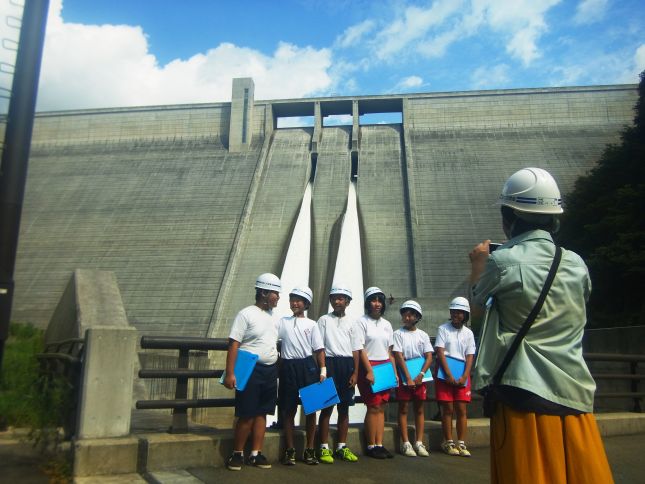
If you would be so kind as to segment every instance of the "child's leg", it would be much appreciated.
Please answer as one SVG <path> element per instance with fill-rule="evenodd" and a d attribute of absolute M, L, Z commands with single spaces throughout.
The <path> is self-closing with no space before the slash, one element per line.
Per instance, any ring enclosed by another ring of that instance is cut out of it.
<path fill-rule="evenodd" d="M 385 416 L 384 418 L 385 407 L 385 403 L 381 403 L 378 407 L 379 408 L 377 424 L 375 431 L 375 437 L 377 445 L 383 445 L 384 430 Z"/>
<path fill-rule="evenodd" d="M 337 423 L 337 432 L 338 442 L 342 443 L 346 443 L 348 434 L 349 424 L 349 405 L 341 403 L 337 405 L 338 416 Z"/>
<path fill-rule="evenodd" d="M 364 432 L 367 446 L 377 444 L 377 428 L 380 420 L 379 415 L 380 411 L 379 406 L 368 406 L 366 415 L 364 421 Z"/>
<path fill-rule="evenodd" d="M 234 435 L 233 450 L 236 452 L 243 452 L 246 442 L 252 430 L 255 417 L 239 417 L 237 420 L 234 431 Z"/>
<path fill-rule="evenodd" d="M 261 450 L 263 445 L 266 428 L 266 415 L 262 414 L 262 415 L 255 416 L 252 420 L 252 446 L 251 450 Z"/>
<path fill-rule="evenodd" d="M 320 440 L 321 444 L 328 444 L 329 436 L 329 423 L 331 415 L 333 411 L 333 406 L 321 410 L 319 418 L 319 430 Z M 339 423 L 340 421 L 340 407 L 339 409 Z"/>
<path fill-rule="evenodd" d="M 306 448 L 311 449 L 314 447 L 314 443 L 316 428 L 316 416 L 315 412 L 306 416 Z M 293 447 L 293 445 L 290 446 Z"/>
<path fill-rule="evenodd" d="M 296 409 L 283 411 L 283 426 L 286 444 L 286 448 L 294 448 L 294 420 L 296 412 Z"/>
<path fill-rule="evenodd" d="M 414 400 L 415 422 L 416 442 L 423 442 L 424 432 L 425 419 L 424 412 L 424 400 Z"/>
<path fill-rule="evenodd" d="M 456 413 L 456 418 L 457 420 L 456 425 L 458 440 L 463 441 L 465 440 L 467 431 L 467 403 L 463 401 L 455 401 Z"/>
<path fill-rule="evenodd" d="M 408 401 L 399 401 L 398 410 L 398 421 L 400 437 L 402 442 L 409 442 L 407 420 L 407 415 Z"/>
<path fill-rule="evenodd" d="M 444 439 L 445 441 L 452 440 L 452 424 L 453 406 L 453 402 L 441 401 L 442 419 L 442 427 Z"/>

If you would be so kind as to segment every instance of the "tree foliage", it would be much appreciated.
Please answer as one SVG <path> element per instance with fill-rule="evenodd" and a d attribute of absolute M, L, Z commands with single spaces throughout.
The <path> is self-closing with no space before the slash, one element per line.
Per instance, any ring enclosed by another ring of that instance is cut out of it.
<path fill-rule="evenodd" d="M 645 118 L 645 70 L 640 74 L 639 95 L 635 110 L 634 125 L 624 129 L 621 135 L 621 144 L 607 146 L 598 163 L 587 176 L 579 178 L 572 193 L 567 195 L 565 212 L 562 219 L 562 229 L 558 237 L 561 244 L 579 253 L 588 264 L 592 280 L 593 288 L 589 305 L 590 325 L 600 327 L 645 324 L 645 299 L 643 295 L 645 276 Z"/>

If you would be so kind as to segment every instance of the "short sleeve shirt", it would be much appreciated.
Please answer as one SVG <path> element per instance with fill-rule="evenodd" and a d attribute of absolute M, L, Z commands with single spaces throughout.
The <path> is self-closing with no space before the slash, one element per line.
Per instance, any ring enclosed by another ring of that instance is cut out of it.
<path fill-rule="evenodd" d="M 461 360 L 465 360 L 467 355 L 474 355 L 476 351 L 475 341 L 473 331 L 464 325 L 459 330 L 453 326 L 451 322 L 446 322 L 438 328 L 437 336 L 435 342 L 435 348 L 444 348 L 444 354 Z"/>
<path fill-rule="evenodd" d="M 278 354 L 276 346 L 277 342 L 277 326 L 276 321 L 272 313 L 261 309 L 254 305 L 251 305 L 241 310 L 236 316 L 233 322 L 229 338 L 239 342 L 240 348 L 254 354 L 258 355 L 258 363 L 269 365 L 275 363 L 278 358 Z"/>
<path fill-rule="evenodd" d="M 357 331 L 359 344 L 366 352 L 369 360 L 374 361 L 382 361 L 390 358 L 389 348 L 393 345 L 393 330 L 390 322 L 382 317 L 377 320 L 373 319 L 367 315 L 363 315 L 357 322 Z"/>
<path fill-rule="evenodd" d="M 281 357 L 284 359 L 301 359 L 312 355 L 312 352 L 322 349 L 324 347 L 318 326 L 315 321 L 308 318 L 298 318 L 294 316 L 280 318 L 278 325 L 278 339 L 281 340 Z"/>
<path fill-rule="evenodd" d="M 320 317 L 317 323 L 322 339 L 325 350 L 326 357 L 351 357 L 354 351 L 362 349 L 357 340 L 357 336 L 356 325 L 353 318 L 347 315 L 340 318 L 335 315 L 331 312 Z"/>
<path fill-rule="evenodd" d="M 415 329 L 414 331 L 410 331 L 402 327 L 393 332 L 393 351 L 402 353 L 405 360 L 408 360 L 420 357 L 425 357 L 426 353 L 434 351 L 427 333 L 420 329 Z"/>

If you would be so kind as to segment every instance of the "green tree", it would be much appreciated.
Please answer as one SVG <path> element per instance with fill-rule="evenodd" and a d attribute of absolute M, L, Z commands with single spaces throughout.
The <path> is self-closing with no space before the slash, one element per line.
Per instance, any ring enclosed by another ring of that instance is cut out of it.
<path fill-rule="evenodd" d="M 604 327 L 645 324 L 645 299 L 643 295 L 645 274 L 645 70 L 640 75 L 638 90 L 639 97 L 635 109 L 634 125 L 623 130 L 620 145 L 608 145 L 597 164 L 588 175 L 578 179 L 572 192 L 566 198 L 566 207 L 558 240 L 562 245 L 579 253 L 588 264 L 592 280 L 593 288 L 589 306 L 590 326 Z"/>

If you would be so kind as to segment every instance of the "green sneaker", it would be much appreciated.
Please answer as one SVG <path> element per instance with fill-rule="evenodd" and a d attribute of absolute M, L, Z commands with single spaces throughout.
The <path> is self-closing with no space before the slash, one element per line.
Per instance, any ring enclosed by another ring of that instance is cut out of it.
<path fill-rule="evenodd" d="M 347 462 L 358 462 L 358 457 L 347 447 L 345 446 L 335 451 L 335 456 L 341 460 Z"/>
<path fill-rule="evenodd" d="M 332 464 L 334 463 L 334 459 L 331 450 L 327 448 L 322 448 L 319 450 L 319 454 L 318 461 L 327 464 Z"/>

